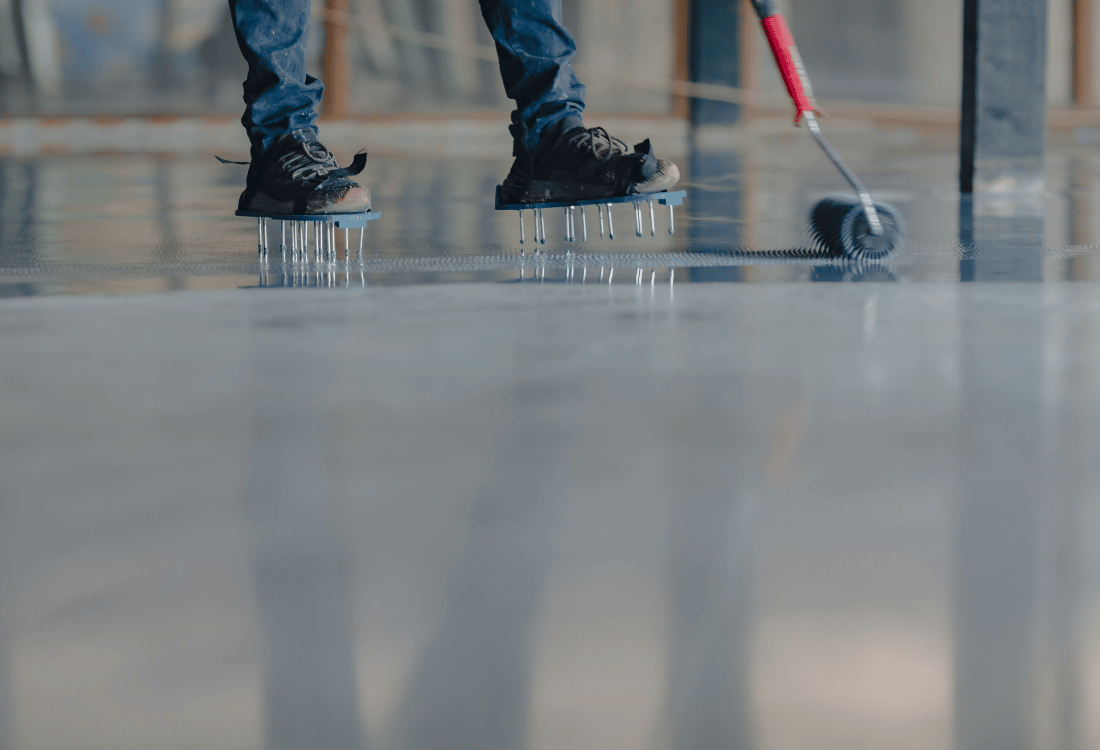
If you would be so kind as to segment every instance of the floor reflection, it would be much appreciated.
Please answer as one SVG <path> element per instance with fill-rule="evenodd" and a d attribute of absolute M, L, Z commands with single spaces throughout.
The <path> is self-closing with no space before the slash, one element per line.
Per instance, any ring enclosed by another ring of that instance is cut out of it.
<path fill-rule="evenodd" d="M 111 292 L 122 287 L 155 290 L 240 286 L 239 275 L 256 276 L 257 266 L 249 221 L 232 218 L 244 168 L 226 167 L 202 156 L 45 156 L 9 159 L 0 164 L 0 294 Z M 926 137 L 923 153 L 911 145 L 891 151 L 872 139 L 843 144 L 854 161 L 866 162 L 877 199 L 898 207 L 910 226 L 905 242 L 889 260 L 890 277 L 912 281 L 943 281 L 961 263 L 965 278 L 971 257 L 986 257 L 982 281 L 1013 276 L 1019 280 L 1093 279 L 1100 270 L 1093 215 L 1100 164 L 1091 154 L 1072 149 L 1051 156 L 1047 194 L 1026 205 L 1001 199 L 976 206 L 957 198 L 955 156 L 937 138 Z M 680 158 L 688 200 L 677 213 L 677 234 L 638 238 L 628 231 L 613 242 L 593 236 L 585 243 L 566 244 L 560 216 L 549 212 L 547 254 L 707 254 L 738 257 L 738 262 L 721 265 L 685 265 L 684 281 L 884 281 L 883 274 L 837 273 L 809 234 L 808 212 L 820 199 L 844 188 L 810 142 L 776 133 L 718 150 L 699 150 Z M 368 260 L 449 259 L 453 266 L 430 277 L 412 277 L 388 270 L 382 285 L 464 280 L 478 270 L 473 260 L 487 256 L 515 258 L 520 250 L 513 214 L 493 211 L 492 192 L 508 162 L 494 159 L 419 159 L 396 155 L 372 157 L 366 178 L 383 219 L 369 229 Z M 620 229 L 630 225 L 628 208 L 619 217 Z"/>
<path fill-rule="evenodd" d="M 263 736 L 268 750 L 322 747 L 344 750 L 362 750 L 366 747 L 360 722 L 349 613 L 347 559 L 330 503 L 324 447 L 323 405 L 314 388 L 301 386 L 316 381 L 319 348 L 308 340 L 289 357 L 282 344 L 285 338 L 285 325 L 267 319 L 252 328 L 252 452 L 243 508 L 250 536 L 256 607 L 261 631 L 263 674 Z"/>

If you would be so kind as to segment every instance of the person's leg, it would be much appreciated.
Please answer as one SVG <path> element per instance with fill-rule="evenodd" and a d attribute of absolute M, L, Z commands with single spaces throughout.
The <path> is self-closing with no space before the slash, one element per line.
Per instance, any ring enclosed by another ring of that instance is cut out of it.
<path fill-rule="evenodd" d="M 363 169 L 367 155 L 361 153 L 349 167 L 340 170 L 332 154 L 317 141 L 316 115 L 323 91 L 322 83 L 305 72 L 306 39 L 310 15 L 310 0 L 228 0 L 237 40 L 249 68 L 244 85 L 245 110 L 242 120 L 251 144 L 251 161 L 244 190 L 237 205 L 239 210 L 276 214 L 340 213 L 370 210 L 370 194 L 351 178 Z"/>
<path fill-rule="evenodd" d="M 510 128 L 513 137 L 515 162 L 498 190 L 498 200 L 507 204 L 554 202 L 600 198 L 666 190 L 680 178 L 675 164 L 655 158 L 648 140 L 635 146 L 630 154 L 625 143 L 600 128 L 585 129 L 582 118 L 585 90 L 574 74 L 571 62 L 577 48 L 572 36 L 562 24 L 561 0 L 479 0 L 484 18 L 495 41 L 502 78 L 508 96 L 517 102 Z"/>
<path fill-rule="evenodd" d="M 533 150 L 550 130 L 558 132 L 581 126 L 585 89 L 573 73 L 571 61 L 576 51 L 574 39 L 562 23 L 561 0 L 480 0 L 481 9 L 496 46 L 501 74 L 507 95 L 517 103 L 512 116 L 513 124 L 522 129 L 519 134 L 528 150 Z"/>
<path fill-rule="evenodd" d="M 249 69 L 244 85 L 245 110 L 242 121 L 251 142 L 253 161 L 269 150 L 281 136 L 296 132 L 305 140 L 315 139 L 317 134 L 315 124 L 323 90 L 322 83 L 306 73 L 306 38 L 310 15 L 310 0 L 228 0 L 237 40 Z"/>

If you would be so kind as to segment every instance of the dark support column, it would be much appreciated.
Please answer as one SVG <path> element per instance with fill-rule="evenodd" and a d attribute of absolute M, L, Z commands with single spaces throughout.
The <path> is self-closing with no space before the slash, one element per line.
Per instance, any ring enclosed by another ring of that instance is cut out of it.
<path fill-rule="evenodd" d="M 720 84 L 735 87 L 741 86 L 740 33 L 741 13 L 740 0 L 690 0 L 689 13 L 689 70 L 692 81 L 710 84 Z M 727 125 L 735 122 L 740 118 L 741 108 L 738 104 L 695 99 L 691 108 L 691 119 L 693 125 Z"/>
<path fill-rule="evenodd" d="M 964 0 L 964 42 L 960 186 L 963 193 L 995 189 L 999 191 L 1041 190 L 1043 185 L 1043 162 L 1047 113 L 1045 80 L 1046 76 L 1047 0 Z"/>
<path fill-rule="evenodd" d="M 1047 0 L 964 0 L 964 37 L 960 183 L 960 243 L 974 249 L 961 264 L 960 272 L 962 281 L 1003 280 L 1037 281 L 1042 279 L 1042 257 L 1035 249 L 1044 243 L 1044 160 L 1047 113 L 1046 85 Z"/>

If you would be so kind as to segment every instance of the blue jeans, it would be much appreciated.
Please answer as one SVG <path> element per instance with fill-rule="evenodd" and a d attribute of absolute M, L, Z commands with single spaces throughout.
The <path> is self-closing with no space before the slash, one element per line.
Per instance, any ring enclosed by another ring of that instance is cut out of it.
<path fill-rule="evenodd" d="M 249 70 L 244 86 L 245 112 L 241 120 L 250 138 L 253 159 L 261 155 L 283 134 L 298 131 L 300 137 L 316 136 L 317 109 L 323 93 L 323 83 L 305 72 L 306 33 L 310 17 L 309 0 L 229 0 L 235 33 Z M 526 147 L 532 150 L 547 129 L 580 125 L 584 104 L 584 88 L 574 75 L 571 62 L 577 48 L 569 31 L 562 25 L 561 0 L 480 0 L 481 11 L 495 42 L 501 74 L 507 95 L 517 103 L 512 122 L 521 125 Z"/>

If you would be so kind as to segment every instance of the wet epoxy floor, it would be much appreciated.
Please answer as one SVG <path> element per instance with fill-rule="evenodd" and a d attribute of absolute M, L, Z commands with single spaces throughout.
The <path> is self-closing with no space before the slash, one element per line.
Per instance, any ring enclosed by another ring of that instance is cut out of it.
<path fill-rule="evenodd" d="M 856 272 L 778 253 L 737 265 L 662 266 L 675 254 L 723 258 L 722 243 L 781 250 L 804 230 L 778 203 L 790 178 L 757 167 L 755 192 L 737 188 L 747 177 L 690 178 L 695 197 L 677 235 L 598 246 L 618 264 L 613 284 L 557 247 L 520 277 L 506 220 L 492 244 L 471 239 L 499 219 L 479 196 L 506 162 L 371 159 L 379 225 L 374 267 L 359 277 L 325 273 L 321 289 L 256 289 L 284 283 L 253 263 L 250 228 L 216 214 L 237 189 L 226 173 L 173 160 L 93 158 L 63 181 L 49 158 L 7 165 L 0 313 L 0 748 L 571 748 L 934 749 L 990 747 L 1083 750 L 1100 745 L 1100 305 L 1093 274 L 1087 210 L 1090 195 L 1072 154 L 1052 157 L 1052 175 L 1078 170 L 1072 191 L 1050 194 L 1041 251 L 1026 246 L 1034 215 L 1003 210 L 1005 241 L 959 251 L 947 152 L 921 160 L 905 142 L 851 159 L 882 182 L 907 183 L 911 246 L 871 283 L 807 284 Z M 32 219 L 13 225 L 10 197 L 37 183 Z M 829 179 L 824 169 L 787 201 L 812 205 Z M 741 218 L 726 221 L 714 202 L 741 201 Z M 438 209 L 438 225 L 408 218 Z"/>
<path fill-rule="evenodd" d="M 786 126 L 766 134 L 747 135 L 724 147 L 671 155 L 682 167 L 686 204 L 676 212 L 676 234 L 670 236 L 667 209 L 657 206 L 652 237 L 648 211 L 643 211 L 643 238 L 635 237 L 633 212 L 628 205 L 615 209 L 616 240 L 600 239 L 596 212 L 588 210 L 589 242 L 566 243 L 562 212 L 546 211 L 548 244 L 533 246 L 531 212 L 522 246 L 516 213 L 493 210 L 494 187 L 508 171 L 511 159 L 418 157 L 406 154 L 373 155 L 362 178 L 383 218 L 366 228 L 364 266 L 290 267 L 276 251 L 267 267 L 257 263 L 255 221 L 232 217 L 246 168 L 218 164 L 211 155 L 47 155 L 0 161 L 0 295 L 153 291 L 190 288 L 396 284 L 457 281 L 599 281 L 599 269 L 622 282 L 641 280 L 779 282 L 814 281 L 1095 280 L 1100 272 L 1100 190 L 1100 152 L 1062 137 L 1051 151 L 1046 195 L 999 196 L 969 204 L 957 193 L 955 140 L 942 133 L 899 128 L 870 131 L 841 123 L 829 135 L 879 200 L 899 209 L 909 230 L 899 250 L 881 261 L 847 261 L 824 254 L 809 232 L 808 213 L 816 201 L 847 189 L 838 173 L 803 132 Z M 272 244 L 278 245 L 279 224 L 268 230 Z"/>

